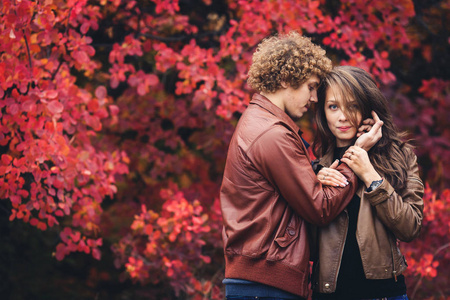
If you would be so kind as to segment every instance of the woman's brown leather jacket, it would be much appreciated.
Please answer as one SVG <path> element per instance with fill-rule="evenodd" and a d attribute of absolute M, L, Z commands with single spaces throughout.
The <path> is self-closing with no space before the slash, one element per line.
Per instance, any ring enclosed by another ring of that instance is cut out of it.
<path fill-rule="evenodd" d="M 349 184 L 346 188 L 323 187 L 312 170 L 310 157 L 299 134 L 299 129 L 287 114 L 261 95 L 256 93 L 240 120 L 230 143 L 220 196 L 221 206 L 224 226 L 223 235 L 225 259 L 225 277 L 253 281 L 272 286 L 306 298 L 309 292 L 308 286 L 309 274 L 309 238 L 304 221 L 319 225 L 325 225 L 335 218 L 348 204 L 356 191 L 357 178 L 351 170 L 343 163 L 338 170 L 347 177 Z"/>
<path fill-rule="evenodd" d="M 409 149 L 405 149 L 407 156 L 407 164 L 409 168 L 407 172 L 407 185 L 405 189 L 397 192 L 385 179 L 381 185 L 371 192 L 366 192 L 365 186 L 361 183 L 357 193 L 361 199 L 357 225 L 356 236 L 360 251 L 364 272 L 367 279 L 383 279 L 392 278 L 401 274 L 407 267 L 405 259 L 398 247 L 397 240 L 408 242 L 417 237 L 422 226 L 423 212 L 423 199 L 424 187 L 419 175 L 416 155 Z M 331 293 L 335 291 L 348 227 L 348 215 L 346 209 L 334 221 L 327 226 L 318 229 L 318 259 L 315 263 L 314 267 L 313 290 L 322 293 Z M 319 165 L 328 166 L 332 163 L 332 151 L 319 161 Z"/>

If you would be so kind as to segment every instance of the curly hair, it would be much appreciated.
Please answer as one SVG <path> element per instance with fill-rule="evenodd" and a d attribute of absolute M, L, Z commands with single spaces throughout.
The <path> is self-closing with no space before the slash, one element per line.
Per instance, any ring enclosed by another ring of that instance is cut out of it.
<path fill-rule="evenodd" d="M 312 75 L 317 75 L 320 79 L 330 72 L 332 68 L 331 60 L 325 56 L 325 50 L 311 42 L 311 39 L 300 35 L 300 34 L 294 31 L 284 35 L 273 36 L 263 40 L 258 46 L 252 58 L 252 64 L 249 71 L 247 82 L 249 86 L 259 92 L 268 93 L 273 93 L 280 89 L 282 81 L 295 89 L 297 88 Z"/>

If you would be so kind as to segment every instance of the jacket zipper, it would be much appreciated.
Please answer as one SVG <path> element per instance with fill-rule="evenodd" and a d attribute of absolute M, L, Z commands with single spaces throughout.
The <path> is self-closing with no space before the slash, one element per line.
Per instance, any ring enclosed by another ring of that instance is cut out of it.
<path fill-rule="evenodd" d="M 345 247 L 346 241 L 346 237 L 348 233 L 348 230 L 349 218 L 347 209 L 345 209 L 346 216 L 347 226 L 345 227 L 346 229 L 343 241 L 344 241 L 341 248 L 339 260 L 338 267 L 335 275 L 334 282 L 334 288 L 336 289 L 337 282 L 338 276 L 339 273 L 342 260 L 343 252 Z"/>
<path fill-rule="evenodd" d="M 389 236 L 388 239 L 390 246 L 391 250 L 392 264 L 393 272 L 392 270 L 393 277 L 394 275 L 395 282 L 397 282 L 397 273 L 395 265 L 394 254 L 393 248 L 392 246 L 391 239 Z"/>

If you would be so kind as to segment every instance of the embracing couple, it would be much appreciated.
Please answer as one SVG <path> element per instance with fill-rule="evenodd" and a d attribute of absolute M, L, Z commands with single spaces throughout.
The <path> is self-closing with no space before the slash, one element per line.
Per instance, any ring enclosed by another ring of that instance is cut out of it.
<path fill-rule="evenodd" d="M 423 184 L 420 178 L 416 157 L 410 145 L 403 141 L 393 122 L 387 101 L 370 75 L 359 67 L 343 66 L 333 68 L 324 50 L 296 32 L 290 34 L 271 37 L 261 42 L 254 54 L 248 77 L 248 84 L 257 91 L 239 121 L 230 143 L 220 196 L 224 226 L 223 235 L 225 262 L 225 287 L 227 299 L 298 299 L 307 299 L 311 288 L 313 299 L 407 299 L 405 279 L 402 274 L 408 265 L 398 247 L 398 240 L 407 242 L 417 237 L 421 229 L 423 216 Z M 308 151 L 309 144 L 302 138 L 302 132 L 295 122 L 301 118 L 314 102 L 317 130 L 312 150 L 319 159 L 311 161 Z M 310 260 L 313 260 L 313 272 L 310 276 Z"/>

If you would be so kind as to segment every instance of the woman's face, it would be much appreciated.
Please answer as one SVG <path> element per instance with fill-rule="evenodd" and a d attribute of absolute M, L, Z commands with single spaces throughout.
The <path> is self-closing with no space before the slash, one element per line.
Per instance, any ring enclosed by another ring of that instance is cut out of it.
<path fill-rule="evenodd" d="M 343 99 L 341 89 L 331 87 L 327 87 L 324 108 L 328 126 L 333 135 L 336 137 L 336 146 L 341 147 L 350 146 L 357 133 L 358 127 L 362 120 L 362 116 L 357 103 L 354 99 L 350 98 L 348 102 Z M 351 120 L 347 116 L 353 113 L 355 113 L 356 121 L 356 126 L 352 124 Z"/>

